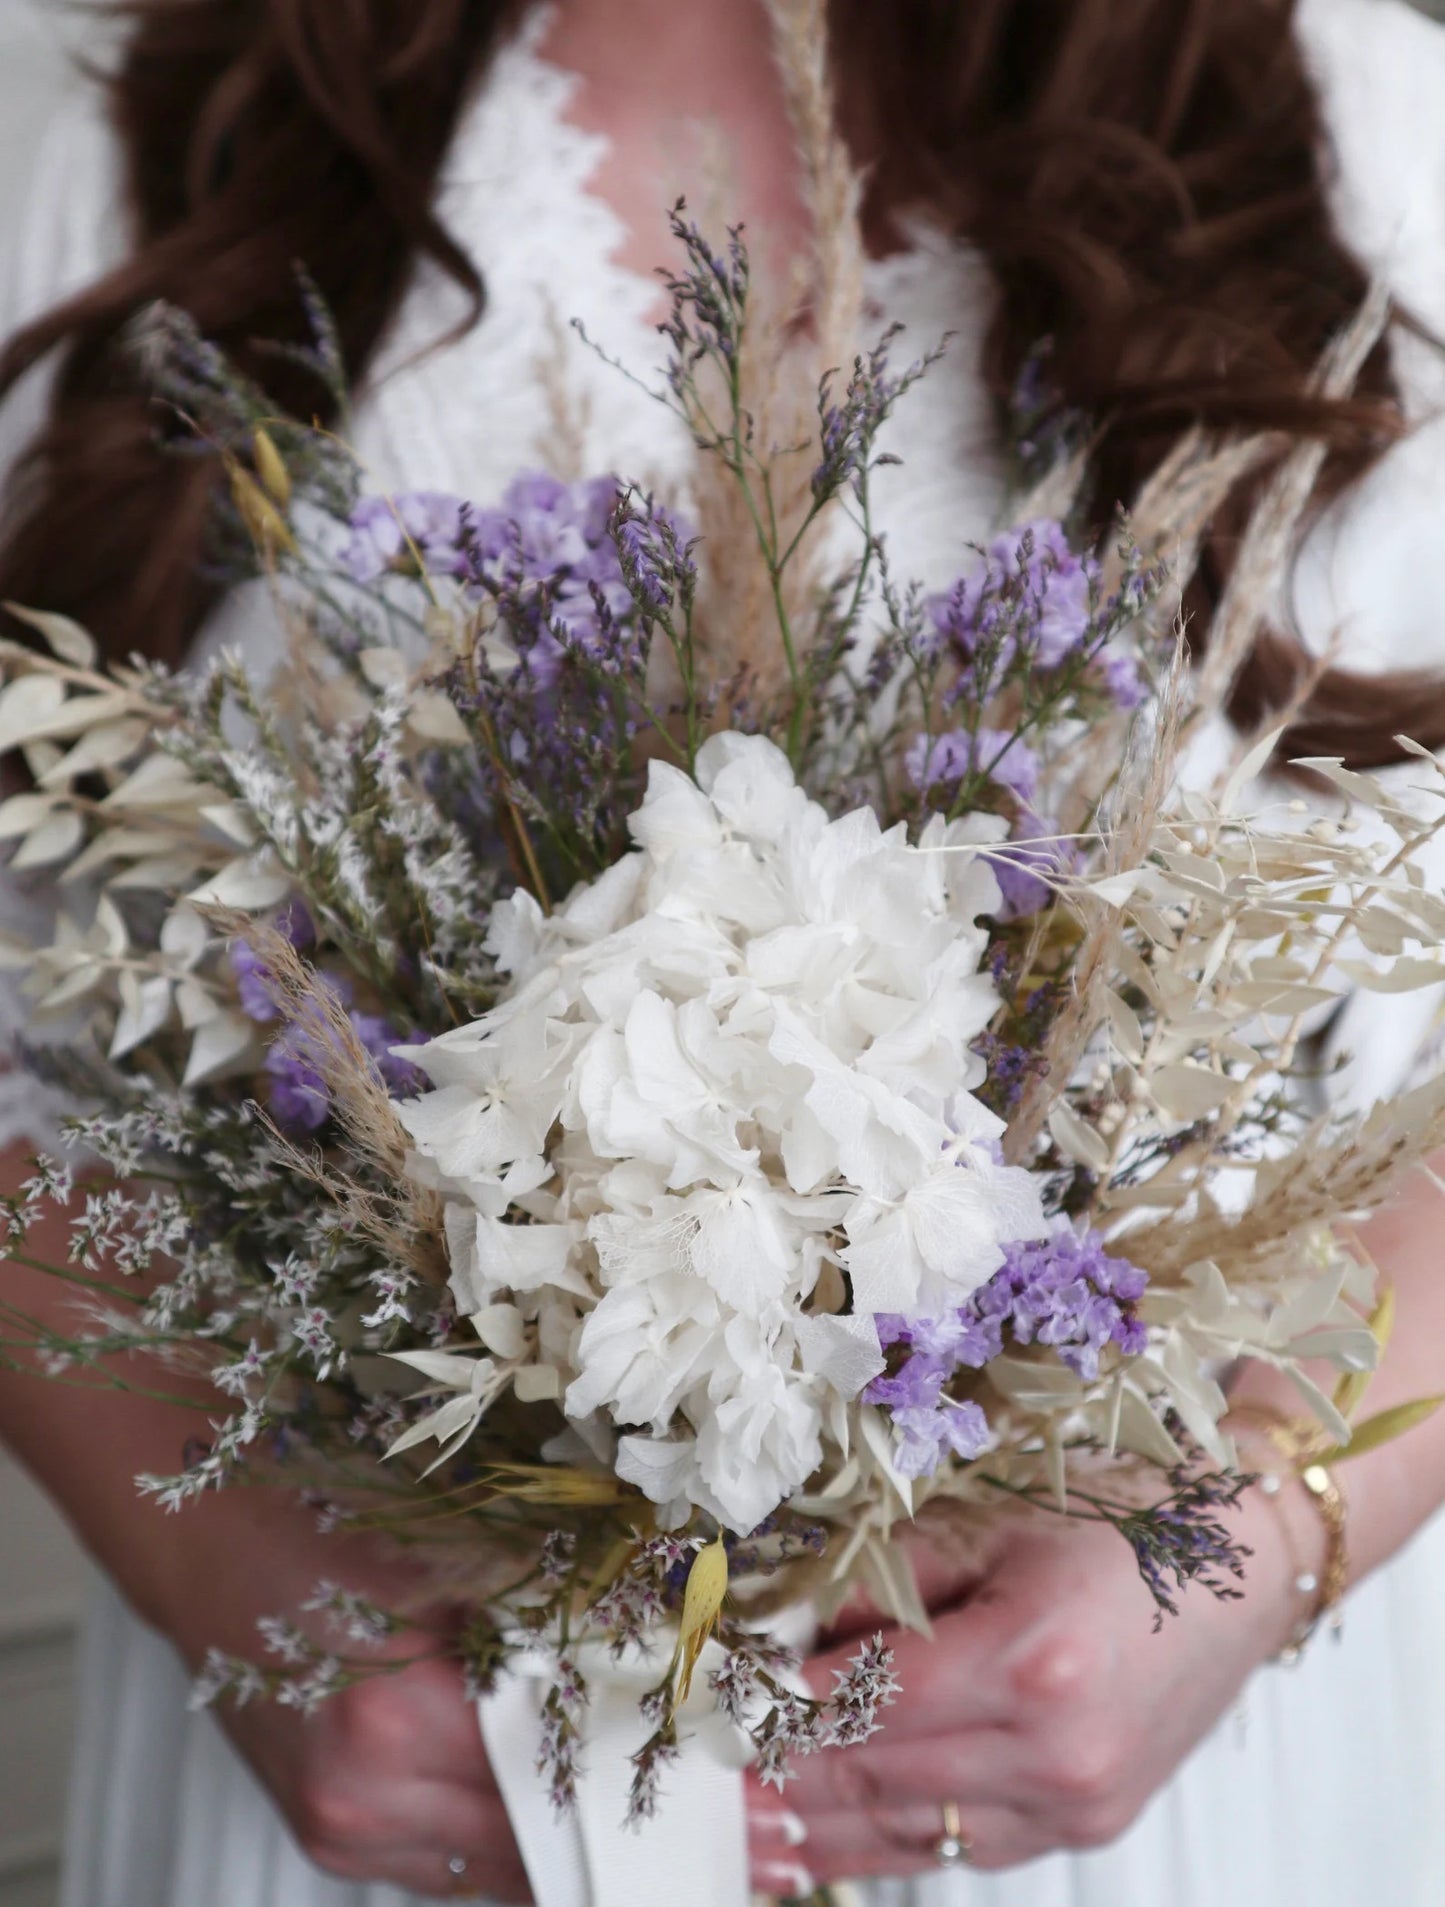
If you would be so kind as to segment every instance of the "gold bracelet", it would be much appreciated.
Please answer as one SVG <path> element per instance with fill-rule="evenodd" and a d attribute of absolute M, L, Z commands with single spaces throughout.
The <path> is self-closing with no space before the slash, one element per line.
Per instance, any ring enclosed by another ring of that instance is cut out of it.
<path fill-rule="evenodd" d="M 1295 1570 L 1294 1588 L 1312 1599 L 1309 1612 L 1298 1624 L 1276 1659 L 1288 1665 L 1299 1661 L 1307 1645 L 1327 1618 L 1335 1634 L 1341 1629 L 1340 1606 L 1349 1581 L 1346 1496 L 1333 1470 L 1318 1459 L 1328 1440 L 1316 1425 L 1297 1423 L 1265 1408 L 1245 1405 L 1232 1409 L 1229 1416 L 1242 1423 L 1255 1425 L 1285 1461 L 1291 1474 L 1303 1485 L 1326 1531 L 1326 1554 L 1319 1574 L 1305 1567 Z M 1283 1478 L 1268 1472 L 1261 1478 L 1261 1491 L 1270 1498 L 1278 1497 Z"/>

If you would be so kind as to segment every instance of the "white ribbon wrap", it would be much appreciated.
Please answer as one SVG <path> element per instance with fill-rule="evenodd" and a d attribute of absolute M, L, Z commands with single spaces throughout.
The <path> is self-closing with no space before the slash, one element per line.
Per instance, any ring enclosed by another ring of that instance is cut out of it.
<path fill-rule="evenodd" d="M 584 1645 L 573 1657 L 588 1683 L 590 1700 L 582 1714 L 577 1808 L 561 1818 L 553 1808 L 547 1783 L 535 1768 L 543 1704 L 556 1664 L 540 1654 L 511 1661 L 494 1691 L 479 1702 L 479 1723 L 493 1772 L 509 1813 L 538 1907 L 674 1907 L 681 1897 L 693 1907 L 745 1907 L 750 1898 L 742 1771 L 751 1757 L 747 1736 L 719 1714 L 706 1680 L 710 1646 L 697 1674 L 692 1699 L 679 1717 L 679 1758 L 664 1769 L 657 1814 L 634 1829 L 625 1826 L 634 1755 L 651 1733 L 638 1711 L 638 1699 L 658 1680 L 657 1658 L 616 1663 L 602 1645 Z"/>

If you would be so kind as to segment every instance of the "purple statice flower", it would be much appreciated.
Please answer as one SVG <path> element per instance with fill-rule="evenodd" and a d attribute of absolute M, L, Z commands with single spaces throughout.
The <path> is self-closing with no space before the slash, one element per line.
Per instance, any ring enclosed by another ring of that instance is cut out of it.
<path fill-rule="evenodd" d="M 394 1051 L 395 1047 L 422 1038 L 418 1033 L 409 1040 L 402 1039 L 390 1022 L 381 1016 L 362 1013 L 353 1009 L 349 1014 L 351 1024 L 363 1046 L 374 1061 L 390 1096 L 398 1098 L 413 1096 L 425 1090 L 428 1082 L 418 1068 Z"/>
<path fill-rule="evenodd" d="M 989 779 L 1027 805 L 1038 791 L 1039 758 L 1026 744 L 1004 731 L 981 726 L 973 735 L 962 729 L 932 737 L 918 736 L 908 749 L 904 765 L 913 785 L 926 795 L 932 790 L 953 787 L 975 773 L 987 773 Z"/>
<path fill-rule="evenodd" d="M 1146 698 L 1147 690 L 1137 659 L 1126 651 L 1106 651 L 1097 658 L 1097 666 L 1105 692 L 1118 708 L 1127 712 L 1138 708 Z"/>
<path fill-rule="evenodd" d="M 644 615 L 662 616 L 669 612 L 680 591 L 690 592 L 696 581 L 695 565 L 678 523 L 666 512 L 655 505 L 642 513 L 630 507 L 619 512 L 614 524 L 613 538 L 630 598 Z"/>
<path fill-rule="evenodd" d="M 1054 669 L 1088 640 L 1093 624 L 1098 572 L 1094 561 L 1075 552 L 1061 523 L 1043 519 L 994 540 L 980 568 L 931 601 L 929 608 L 937 633 L 966 665 L 983 659 L 983 672 L 991 684 L 1017 664 L 1040 670 Z"/>
<path fill-rule="evenodd" d="M 541 472 L 515 479 L 496 508 L 478 512 L 467 539 L 466 575 L 470 585 L 496 598 L 518 646 L 529 651 L 532 676 L 550 687 L 567 640 L 577 643 L 589 654 L 601 650 L 608 622 L 624 620 L 633 604 L 609 527 L 621 492 L 612 476 L 572 485 Z"/>
<path fill-rule="evenodd" d="M 270 967 L 248 941 L 238 940 L 229 949 L 229 961 L 236 984 L 238 1002 L 245 1016 L 259 1023 L 269 1023 L 279 1016 L 274 995 L 274 982 Z"/>
<path fill-rule="evenodd" d="M 229 960 L 237 988 L 238 1003 L 246 1016 L 261 1024 L 270 1023 L 278 1017 L 273 975 L 259 952 L 246 940 L 238 940 L 230 947 Z M 309 911 L 299 899 L 292 899 L 271 923 L 299 952 L 315 945 L 315 927 Z"/>
<path fill-rule="evenodd" d="M 695 575 L 686 528 L 654 502 L 621 490 L 612 478 L 575 486 L 530 476 L 513 485 L 497 510 L 480 513 L 471 529 L 465 587 L 494 608 L 468 668 L 455 670 L 448 687 L 462 720 L 485 720 L 490 758 L 506 768 L 490 771 L 485 793 L 496 803 L 497 781 L 510 780 L 507 798 L 530 818 L 545 816 L 548 832 L 563 840 L 573 866 L 610 862 L 636 790 L 628 778 L 632 738 L 653 718 L 646 690 L 648 654 L 659 621 L 681 636 L 690 626 Z"/>
<path fill-rule="evenodd" d="M 1017 818 L 1011 831 L 1008 853 L 988 856 L 1003 897 L 1002 919 L 1028 918 L 1048 905 L 1053 892 L 1049 877 L 1071 870 L 1077 863 L 1077 850 L 1072 843 L 1057 838 L 1056 824 L 1025 807 Z"/>
<path fill-rule="evenodd" d="M 281 933 L 298 952 L 305 952 L 315 946 L 317 936 L 315 923 L 310 911 L 301 899 L 294 897 L 281 908 L 273 923 L 277 931 Z"/>
<path fill-rule="evenodd" d="M 1146 1347 L 1146 1333 L 1135 1308 L 1147 1288 L 1147 1274 L 1127 1261 L 1109 1254 L 1096 1234 L 1065 1226 L 1046 1238 L 1006 1245 L 1004 1266 L 961 1307 L 943 1317 L 914 1319 L 888 1314 L 876 1317 L 881 1345 L 893 1353 L 888 1371 L 868 1385 L 863 1400 L 887 1410 L 903 1438 L 897 1462 L 905 1475 L 931 1474 L 950 1452 L 968 1461 L 982 1453 L 989 1428 L 982 1409 L 970 1400 L 959 1403 L 946 1390 L 960 1371 L 980 1370 L 1003 1353 L 1006 1345 L 1047 1345 L 1086 1382 L 1097 1379 L 1102 1352 L 1112 1344 L 1125 1356 L 1140 1355 Z"/>
<path fill-rule="evenodd" d="M 314 1132 L 322 1126 L 330 1114 L 330 1095 L 316 1061 L 318 1034 L 298 1022 L 286 1027 L 267 1052 L 264 1064 L 270 1079 L 269 1105 L 279 1125 L 294 1132 Z"/>
<path fill-rule="evenodd" d="M 989 1425 L 981 1406 L 971 1400 L 960 1402 L 945 1398 L 932 1408 L 908 1408 L 891 1413 L 894 1426 L 903 1436 L 894 1458 L 899 1473 L 913 1478 L 934 1474 L 949 1454 L 969 1462 L 981 1455 L 989 1442 Z"/>
<path fill-rule="evenodd" d="M 331 1026 L 318 1001 L 283 1030 L 267 1052 L 264 1065 L 270 1081 L 269 1105 L 279 1124 L 293 1132 L 314 1132 L 324 1125 L 331 1112 L 331 1096 L 325 1080 L 324 1052 L 331 1039 Z M 390 1096 L 404 1097 L 422 1090 L 426 1082 L 416 1068 L 392 1049 L 407 1042 L 385 1018 L 348 1007 L 348 1018 L 359 1041 L 370 1056 Z M 344 982 L 319 974 L 315 984 L 334 1000 L 345 1002 L 349 992 Z"/>
<path fill-rule="evenodd" d="M 351 538 L 341 553 L 340 563 L 351 579 L 362 586 L 372 584 L 388 573 L 415 575 L 419 573 L 460 575 L 464 569 L 463 545 L 469 507 L 459 499 L 441 493 L 419 492 L 392 497 L 363 498 L 351 515 Z"/>

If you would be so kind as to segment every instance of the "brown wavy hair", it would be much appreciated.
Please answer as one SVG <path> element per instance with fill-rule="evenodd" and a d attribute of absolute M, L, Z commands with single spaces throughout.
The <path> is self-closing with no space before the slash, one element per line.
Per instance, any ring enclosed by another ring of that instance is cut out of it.
<path fill-rule="evenodd" d="M 1367 277 L 1334 232 L 1326 203 L 1328 151 L 1319 105 L 1293 31 L 1294 0 L 831 0 L 834 47 L 845 128 L 868 172 L 869 235 L 886 245 L 902 212 L 925 209 L 983 251 L 1000 288 L 985 369 L 1001 406 L 1039 339 L 1051 339 L 1050 375 L 1063 403 L 1095 420 L 1094 506 L 1101 521 L 1132 497 L 1184 427 L 1276 431 L 1329 444 L 1322 496 L 1358 478 L 1402 426 L 1384 350 L 1374 353 L 1352 400 L 1327 403 L 1312 386 L 1317 360 L 1365 300 Z M 0 358 L 0 392 L 52 351 L 61 355 L 49 420 L 14 478 L 0 554 L 0 598 L 41 603 L 87 622 L 110 652 L 180 657 L 214 599 L 200 559 L 216 475 L 211 464 L 168 454 L 119 338 L 135 312 L 156 298 L 175 303 L 287 407 L 313 411 L 321 398 L 255 345 L 302 335 L 294 265 L 303 260 L 333 312 L 352 373 L 364 373 L 422 253 L 439 263 L 483 309 L 485 264 L 462 253 L 432 211 L 436 177 L 466 95 L 519 10 L 519 0 L 126 0 L 127 50 L 109 86 L 134 217 L 135 247 L 119 269 L 14 337 Z M 1422 678 L 1361 679 L 1336 671 L 1317 683 L 1288 740 L 1294 752 L 1341 752 L 1358 766 L 1390 759 L 1400 729 L 1433 746 L 1445 742 L 1445 689 Z M 1261 640 L 1236 689 L 1236 713 L 1246 722 L 1289 704 L 1305 668 L 1301 650 L 1278 631 Z M 1222 511 L 1193 592 L 1197 611 L 1222 587 L 1247 495 Z"/>

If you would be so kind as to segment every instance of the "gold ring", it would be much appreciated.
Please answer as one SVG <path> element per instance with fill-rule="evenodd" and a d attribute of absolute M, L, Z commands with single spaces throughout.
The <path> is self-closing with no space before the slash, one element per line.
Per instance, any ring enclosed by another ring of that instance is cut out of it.
<path fill-rule="evenodd" d="M 972 1862 L 972 1844 L 962 1827 L 960 1811 L 956 1803 L 950 1801 L 943 1805 L 943 1833 L 933 1846 L 935 1863 L 942 1869 L 970 1866 Z"/>

